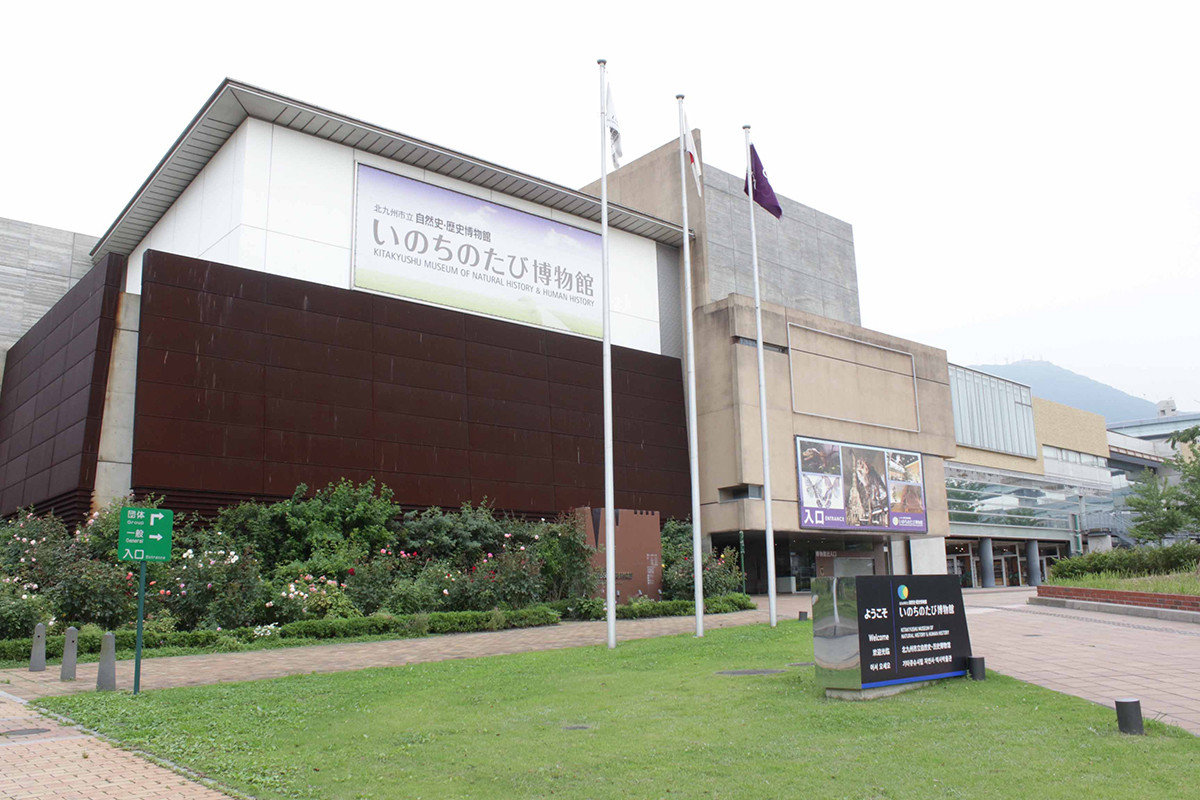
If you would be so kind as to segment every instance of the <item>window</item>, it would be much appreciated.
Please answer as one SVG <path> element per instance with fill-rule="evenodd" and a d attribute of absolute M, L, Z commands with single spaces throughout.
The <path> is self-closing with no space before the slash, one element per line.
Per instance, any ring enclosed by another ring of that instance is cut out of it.
<path fill-rule="evenodd" d="M 719 489 L 719 502 L 731 502 L 744 499 L 762 499 L 762 485 L 747 485 L 743 484 L 729 487 L 723 487 Z"/>
<path fill-rule="evenodd" d="M 1027 386 L 974 370 L 951 364 L 949 370 L 951 394 L 956 440 L 961 445 L 1032 458 L 1036 458 L 1037 448 L 1034 432 L 1031 391 Z"/>

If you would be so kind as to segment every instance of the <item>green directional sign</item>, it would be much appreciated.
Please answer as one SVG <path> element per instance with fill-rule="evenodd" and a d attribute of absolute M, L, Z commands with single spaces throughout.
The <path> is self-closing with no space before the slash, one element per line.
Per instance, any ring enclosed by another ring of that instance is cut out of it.
<path fill-rule="evenodd" d="M 164 509 L 125 507 L 121 509 L 118 550 L 119 560 L 126 561 L 169 561 L 171 554 L 173 511 Z"/>

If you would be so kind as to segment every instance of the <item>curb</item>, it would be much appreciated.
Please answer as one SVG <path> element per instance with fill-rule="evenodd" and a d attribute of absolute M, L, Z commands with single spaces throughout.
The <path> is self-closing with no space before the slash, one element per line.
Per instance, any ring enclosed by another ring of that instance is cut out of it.
<path fill-rule="evenodd" d="M 1200 625 L 1200 612 L 1158 608 L 1062 598 L 1032 597 L 1027 600 L 1028 604 L 1137 617 L 1157 619 L 1166 621 L 1181 622 Z"/>

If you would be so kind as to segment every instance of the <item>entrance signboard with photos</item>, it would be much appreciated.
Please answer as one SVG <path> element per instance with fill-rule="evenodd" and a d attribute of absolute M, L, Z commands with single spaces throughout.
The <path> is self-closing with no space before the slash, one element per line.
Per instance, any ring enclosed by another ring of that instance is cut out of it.
<path fill-rule="evenodd" d="M 796 436 L 801 513 L 801 526 L 805 528 L 927 532 L 927 525 L 922 458 L 919 453 L 801 437 Z"/>

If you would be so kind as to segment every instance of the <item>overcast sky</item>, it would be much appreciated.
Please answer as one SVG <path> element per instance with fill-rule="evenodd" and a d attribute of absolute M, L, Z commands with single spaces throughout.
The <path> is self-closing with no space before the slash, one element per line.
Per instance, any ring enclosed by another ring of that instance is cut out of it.
<path fill-rule="evenodd" d="M 598 57 L 607 57 L 628 161 L 677 136 L 675 93 L 686 93 L 690 124 L 702 130 L 705 161 L 732 173 L 744 172 L 742 124 L 749 124 L 776 191 L 853 224 L 864 326 L 947 349 L 951 361 L 968 365 L 1040 357 L 1152 401 L 1172 396 L 1182 409 L 1200 409 L 1200 227 L 1200 6 L 1194 3 L 765 3 L 737 2 L 743 19 L 706 11 L 706 4 L 489 2 L 361 4 L 243 2 L 190 5 L 155 3 L 22 4 L 7 10 L 0 126 L 0 216 L 97 235 L 103 233 L 221 80 L 227 76 L 570 186 L 583 186 L 598 177 Z"/>

